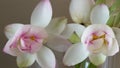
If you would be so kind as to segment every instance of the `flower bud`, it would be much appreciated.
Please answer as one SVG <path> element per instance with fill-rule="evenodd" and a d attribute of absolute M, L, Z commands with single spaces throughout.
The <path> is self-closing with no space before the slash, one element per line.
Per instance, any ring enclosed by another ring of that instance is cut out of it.
<path fill-rule="evenodd" d="M 71 0 L 69 11 L 70 11 L 70 14 L 72 18 L 75 23 L 88 23 L 89 21 L 89 17 L 92 6 L 93 8 L 94 2 L 93 0 Z"/>
<path fill-rule="evenodd" d="M 109 18 L 109 11 L 108 7 L 104 4 L 101 4 L 96 6 L 92 9 L 90 17 L 91 23 L 96 24 L 106 24 Z"/>

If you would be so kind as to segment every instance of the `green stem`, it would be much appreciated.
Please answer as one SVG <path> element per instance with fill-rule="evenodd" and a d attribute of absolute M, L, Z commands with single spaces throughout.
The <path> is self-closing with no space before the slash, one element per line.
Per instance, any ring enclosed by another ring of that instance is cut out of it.
<path fill-rule="evenodd" d="M 88 67 L 89 68 L 97 68 L 97 66 L 96 66 L 91 63 L 90 63 Z"/>
<path fill-rule="evenodd" d="M 76 65 L 75 64 L 75 68 L 86 68 L 86 66 L 87 60 L 83 61 L 83 62 Z"/>
<path fill-rule="evenodd" d="M 76 65 L 75 64 L 75 68 L 80 68 L 81 63 L 80 63 Z"/>
<path fill-rule="evenodd" d="M 76 65 L 75 64 L 75 68 L 97 68 L 97 66 L 96 66 L 90 62 L 86 60 L 84 61 L 83 62 Z"/>
<path fill-rule="evenodd" d="M 86 68 L 86 65 L 87 61 L 86 60 L 82 62 L 80 68 Z"/>

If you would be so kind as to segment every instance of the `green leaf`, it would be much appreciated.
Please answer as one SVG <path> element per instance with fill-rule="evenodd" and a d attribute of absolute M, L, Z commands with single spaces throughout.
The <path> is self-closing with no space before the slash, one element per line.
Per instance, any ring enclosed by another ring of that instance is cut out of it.
<path fill-rule="evenodd" d="M 83 62 L 76 65 L 75 64 L 75 68 L 88 68 L 88 62 L 89 61 L 85 60 Z"/>
<path fill-rule="evenodd" d="M 109 7 L 110 13 L 114 12 L 116 10 L 116 6 L 115 5 L 111 5 L 113 6 Z"/>
<path fill-rule="evenodd" d="M 120 26 L 118 25 L 120 21 L 120 12 L 119 12 L 114 21 L 114 22 L 113 26 L 118 27 Z"/>
<path fill-rule="evenodd" d="M 113 5 L 109 8 L 111 13 L 115 11 L 120 9 L 120 0 L 116 0 Z"/>
<path fill-rule="evenodd" d="M 86 60 L 82 62 L 80 68 L 86 68 L 87 64 L 86 66 L 87 61 Z"/>
<path fill-rule="evenodd" d="M 108 25 L 111 27 L 112 27 L 114 22 L 115 16 L 111 16 L 108 21 L 107 24 Z"/>
<path fill-rule="evenodd" d="M 120 0 L 116 0 L 115 4 L 113 5 L 117 7 L 115 8 L 119 8 L 120 6 Z"/>
<path fill-rule="evenodd" d="M 75 68 L 80 68 L 81 63 L 80 63 L 76 65 L 75 64 Z"/>
<path fill-rule="evenodd" d="M 74 44 L 80 42 L 80 39 L 78 35 L 74 32 L 68 40 L 72 43 Z"/>
<path fill-rule="evenodd" d="M 91 62 L 88 67 L 89 68 L 96 68 L 98 67 L 93 64 Z"/>
<path fill-rule="evenodd" d="M 105 3 L 105 0 L 97 0 L 96 3 L 96 5 Z"/>

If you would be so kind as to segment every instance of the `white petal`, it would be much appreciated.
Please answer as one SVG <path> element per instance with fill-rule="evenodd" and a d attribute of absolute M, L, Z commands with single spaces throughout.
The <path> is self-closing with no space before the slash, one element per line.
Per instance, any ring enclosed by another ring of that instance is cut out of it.
<path fill-rule="evenodd" d="M 18 50 L 17 46 L 21 45 L 18 43 L 19 38 L 21 34 L 21 28 L 17 30 L 12 38 L 9 39 L 5 46 L 3 50 L 4 52 L 13 56 L 16 56 L 21 54 L 22 53 Z"/>
<path fill-rule="evenodd" d="M 106 56 L 102 54 L 90 54 L 89 58 L 91 62 L 95 65 L 100 65 L 104 63 L 106 59 Z"/>
<path fill-rule="evenodd" d="M 38 50 L 37 57 L 37 61 L 39 65 L 43 68 L 55 68 L 56 62 L 55 57 L 52 51 L 48 48 L 44 46 L 43 45 L 39 51 Z"/>
<path fill-rule="evenodd" d="M 5 27 L 5 34 L 8 39 L 12 38 L 18 29 L 22 27 L 23 25 L 24 24 L 14 23 L 16 24 L 11 24 Z"/>
<path fill-rule="evenodd" d="M 119 52 L 119 47 L 118 43 L 116 39 L 113 39 L 113 43 L 111 49 L 109 51 L 110 56 L 112 56 Z"/>
<path fill-rule="evenodd" d="M 106 24 L 109 18 L 109 11 L 108 7 L 104 4 L 100 4 L 102 5 L 98 5 L 96 6 L 92 9 L 90 17 L 91 23 L 96 24 Z"/>
<path fill-rule="evenodd" d="M 70 47 L 65 54 L 64 58 L 63 59 L 63 63 L 68 66 L 72 66 L 77 64 L 83 61 L 87 58 L 89 53 L 88 52 L 84 44 L 83 46 L 81 43 L 77 43 L 79 44 L 76 44 Z"/>
<path fill-rule="evenodd" d="M 11 48 L 11 46 L 14 45 L 12 44 L 16 42 L 13 40 L 17 40 L 15 39 L 9 39 L 9 40 L 6 44 L 3 50 L 4 53 L 5 51 L 5 53 L 10 55 L 15 56 L 21 55 L 21 53 L 18 48 Z"/>
<path fill-rule="evenodd" d="M 76 32 L 76 33 L 80 38 L 85 28 L 83 25 L 77 24 L 67 24 L 67 25 L 65 29 L 62 34 L 62 36 L 63 36 L 68 39 L 68 37 L 69 39 L 71 35 L 75 32 Z"/>
<path fill-rule="evenodd" d="M 51 33 L 53 33 L 59 35 L 62 33 L 65 28 L 65 27 L 67 23 L 67 19 L 64 17 L 60 17 L 56 18 L 52 19 L 52 20 L 46 28 L 47 31 Z"/>
<path fill-rule="evenodd" d="M 52 8 L 49 0 L 41 0 L 41 1 L 36 7 L 33 12 L 31 16 L 31 24 L 34 25 L 42 27 L 45 27 L 49 24 L 52 17 Z"/>
<path fill-rule="evenodd" d="M 112 42 L 110 49 L 109 47 L 105 49 L 107 50 L 103 50 L 103 54 L 105 54 L 107 56 L 112 56 L 119 52 L 119 46 L 117 40 L 113 38 L 111 42 Z"/>
<path fill-rule="evenodd" d="M 36 58 L 36 54 L 22 54 L 18 56 L 17 57 L 17 63 L 18 67 L 20 67 L 21 68 L 30 66 L 35 62 Z"/>
<path fill-rule="evenodd" d="M 79 23 L 88 23 L 89 21 L 90 12 L 92 7 L 93 7 L 94 3 L 94 1 L 92 0 L 71 0 L 69 11 L 70 11 L 70 14 L 74 22 Z"/>
<path fill-rule="evenodd" d="M 119 45 L 120 47 L 120 28 L 114 27 L 112 27 L 112 28 L 114 32 Z"/>
<path fill-rule="evenodd" d="M 56 35 L 51 35 L 48 37 L 48 41 L 47 44 L 49 48 L 50 46 L 50 48 L 55 50 L 59 52 L 65 52 L 72 44 L 66 39 L 62 36 Z"/>

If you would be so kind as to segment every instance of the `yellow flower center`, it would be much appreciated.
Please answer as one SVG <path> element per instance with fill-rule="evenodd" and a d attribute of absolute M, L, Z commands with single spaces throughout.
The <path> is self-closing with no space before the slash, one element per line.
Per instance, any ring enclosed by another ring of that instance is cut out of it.
<path fill-rule="evenodd" d="M 36 39 L 35 36 L 31 36 L 30 38 L 31 40 L 35 40 Z"/>
<path fill-rule="evenodd" d="M 105 46 L 106 45 L 109 43 L 105 40 L 105 34 L 104 34 L 100 36 L 94 35 L 93 34 L 93 38 L 92 41 L 102 38 L 103 38 Z"/>

